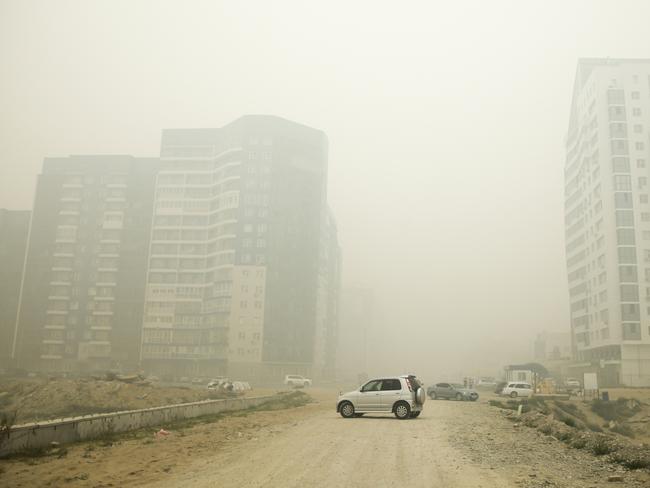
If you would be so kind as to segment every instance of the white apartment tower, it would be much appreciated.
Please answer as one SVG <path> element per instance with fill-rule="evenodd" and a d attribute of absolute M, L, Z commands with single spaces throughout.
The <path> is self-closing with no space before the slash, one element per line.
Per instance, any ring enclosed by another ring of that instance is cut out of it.
<path fill-rule="evenodd" d="M 626 59 L 584 59 L 579 61 L 575 78 L 569 128 L 566 140 L 565 185 L 565 232 L 573 351 L 579 370 L 598 372 L 600 385 L 650 386 L 650 60 Z"/>

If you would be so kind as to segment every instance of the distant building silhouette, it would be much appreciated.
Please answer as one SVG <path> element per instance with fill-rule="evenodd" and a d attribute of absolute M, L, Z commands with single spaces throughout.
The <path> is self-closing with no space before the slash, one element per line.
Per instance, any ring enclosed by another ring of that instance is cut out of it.
<path fill-rule="evenodd" d="M 16 211 L 4 209 L 0 209 L 0 367 L 7 367 L 11 365 L 11 359 L 14 340 L 15 327 L 24 262 L 29 226 L 30 212 L 25 210 Z"/>
<path fill-rule="evenodd" d="M 117 155 L 91 155 L 46 159 L 37 185 L 18 320 L 15 354 L 19 366 L 32 370 L 89 372 L 95 369 L 132 369 L 138 366 L 146 265 L 150 230 L 154 183 L 159 164 L 157 159 Z"/>
<path fill-rule="evenodd" d="M 175 129 L 163 131 L 160 158 L 135 158 L 131 156 L 71 156 L 67 158 L 47 158 L 38 181 L 16 328 L 14 355 L 18 365 L 29 370 L 61 371 L 126 370 L 141 368 L 148 372 L 177 377 L 229 375 L 234 378 L 281 381 L 285 373 L 334 378 L 335 372 L 341 254 L 335 220 L 327 204 L 327 139 L 324 132 L 273 116 L 249 114 L 219 129 Z"/>
<path fill-rule="evenodd" d="M 327 138 L 323 132 L 273 116 L 251 115 L 242 117 L 220 129 L 176 129 L 163 131 L 161 154 L 162 168 L 157 180 L 156 195 L 143 327 L 142 361 L 145 368 L 158 373 L 188 376 L 210 376 L 225 374 L 236 377 L 280 380 L 287 373 L 311 375 L 316 360 L 324 370 L 332 352 L 320 342 L 331 340 L 335 320 L 333 313 L 328 315 L 335 292 L 319 297 L 319 286 L 334 286 L 338 279 L 329 277 L 329 273 L 338 273 L 338 265 L 326 262 L 340 259 L 337 253 L 325 249 L 337 249 L 334 221 L 326 216 Z"/>

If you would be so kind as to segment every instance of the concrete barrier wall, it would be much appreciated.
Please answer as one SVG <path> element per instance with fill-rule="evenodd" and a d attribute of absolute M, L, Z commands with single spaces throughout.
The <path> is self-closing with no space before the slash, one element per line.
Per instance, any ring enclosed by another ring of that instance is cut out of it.
<path fill-rule="evenodd" d="M 129 431 L 151 426 L 164 426 L 176 421 L 224 412 L 244 409 L 258 406 L 277 398 L 277 396 L 258 397 L 211 400 L 136 410 L 100 414 L 15 426 L 8 432 L 0 433 L 0 457 L 5 457 L 13 453 L 32 449 L 47 448 L 53 441 L 62 444 L 97 438 L 109 434 Z"/>

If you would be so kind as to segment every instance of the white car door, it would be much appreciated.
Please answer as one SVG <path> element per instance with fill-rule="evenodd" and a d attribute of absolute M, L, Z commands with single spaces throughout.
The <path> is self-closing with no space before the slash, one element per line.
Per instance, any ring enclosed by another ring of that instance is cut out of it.
<path fill-rule="evenodd" d="M 355 410 L 360 411 L 379 411 L 381 406 L 380 392 L 382 380 L 372 380 L 361 387 L 355 407 Z"/>
<path fill-rule="evenodd" d="M 391 412 L 394 404 L 400 397 L 402 390 L 401 380 L 397 379 L 383 379 L 380 394 L 380 410 L 386 412 Z"/>

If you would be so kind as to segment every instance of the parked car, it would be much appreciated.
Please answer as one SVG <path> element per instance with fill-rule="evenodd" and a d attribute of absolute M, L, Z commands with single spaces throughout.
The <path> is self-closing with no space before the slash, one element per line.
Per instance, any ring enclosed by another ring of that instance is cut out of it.
<path fill-rule="evenodd" d="M 471 401 L 475 401 L 479 398 L 479 394 L 475 390 L 468 388 L 461 384 L 445 383 L 437 383 L 437 384 L 429 387 L 427 391 L 428 396 L 433 400 L 438 399 L 454 399 L 459 401 L 463 401 L 467 400 Z"/>
<path fill-rule="evenodd" d="M 288 386 L 296 388 L 300 388 L 312 386 L 312 380 L 299 375 L 286 375 L 284 380 L 284 384 Z"/>
<path fill-rule="evenodd" d="M 206 381 L 202 378 L 196 377 L 194 378 L 192 378 L 191 383 L 194 384 L 202 384 Z"/>
<path fill-rule="evenodd" d="M 495 389 L 494 388 L 494 393 L 500 395 L 502 392 L 503 388 L 505 388 L 508 383 L 509 382 L 501 381 L 497 383 Z"/>
<path fill-rule="evenodd" d="M 506 396 L 510 396 L 511 398 L 524 397 L 529 397 L 533 396 L 534 392 L 530 384 L 521 382 L 510 382 L 502 389 L 501 395 Z"/>
<path fill-rule="evenodd" d="M 226 384 L 230 381 L 227 377 L 221 376 L 214 378 L 207 384 L 207 389 L 211 390 L 218 389 L 222 385 Z"/>
<path fill-rule="evenodd" d="M 424 389 L 415 375 L 404 375 L 402 376 L 386 377 L 373 379 L 364 384 L 356 390 L 340 394 L 338 398 L 336 411 L 345 418 L 359 417 L 367 413 L 392 413 L 399 419 L 417 418 L 422 410 L 426 397 Z"/>
<path fill-rule="evenodd" d="M 582 385 L 581 386 L 581 382 L 578 379 L 574 378 L 567 378 L 565 382 L 565 386 L 570 389 L 580 389 Z"/>

